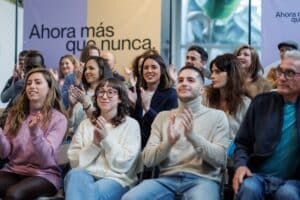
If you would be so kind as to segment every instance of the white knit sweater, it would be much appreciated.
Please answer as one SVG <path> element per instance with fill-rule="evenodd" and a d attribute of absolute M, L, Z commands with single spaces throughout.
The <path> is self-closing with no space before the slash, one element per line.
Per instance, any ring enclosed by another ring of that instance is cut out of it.
<path fill-rule="evenodd" d="M 149 167 L 152 166 L 160 165 L 160 169 L 161 175 L 173 174 L 180 172 L 189 172 L 216 181 L 220 181 L 221 177 L 220 169 L 226 166 L 226 150 L 229 143 L 229 125 L 226 116 L 223 111 L 207 108 L 201 104 L 201 97 L 199 97 L 190 102 L 184 103 L 179 101 L 179 105 L 178 109 L 159 113 L 152 124 L 152 129 L 150 138 L 143 152 L 143 156 L 144 164 Z M 168 140 L 167 130 L 168 124 L 168 117 L 171 112 L 176 112 L 176 121 L 180 119 L 180 114 L 184 108 L 190 108 L 193 113 L 193 129 L 192 134 L 188 137 L 184 136 L 183 129 L 180 139 L 173 145 L 170 144 Z"/>
<path fill-rule="evenodd" d="M 123 186 L 133 186 L 137 179 L 136 175 L 140 156 L 141 144 L 140 128 L 137 121 L 132 118 L 127 116 L 123 123 L 114 128 L 110 124 L 107 126 L 108 134 L 106 138 L 102 140 L 99 146 L 93 143 L 94 131 L 94 127 L 88 118 L 81 122 L 76 133 L 73 137 L 68 152 L 68 156 L 72 168 L 77 167 L 87 170 L 92 175 L 97 178 L 109 178 L 118 182 Z"/>

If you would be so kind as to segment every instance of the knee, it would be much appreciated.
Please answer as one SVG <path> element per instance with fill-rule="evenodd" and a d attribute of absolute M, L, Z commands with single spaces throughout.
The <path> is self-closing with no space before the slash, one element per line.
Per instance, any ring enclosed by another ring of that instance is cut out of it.
<path fill-rule="evenodd" d="M 6 193 L 5 199 L 15 200 L 24 199 L 24 194 L 23 196 L 22 192 L 19 191 L 12 188 L 9 188 Z"/>
<path fill-rule="evenodd" d="M 152 187 L 152 186 L 154 182 L 152 179 L 150 179 L 143 181 L 143 182 L 136 186 L 131 189 L 123 195 L 122 200 L 139 200 L 141 199 L 146 200 L 151 199 L 155 199 L 153 195 L 151 195 Z"/>
<path fill-rule="evenodd" d="M 299 193 L 300 193 L 299 189 L 297 189 L 297 187 L 287 184 L 285 184 L 282 186 L 276 191 L 275 196 L 275 200 L 286 199 L 293 200 L 300 199 L 300 197 Z"/>
<path fill-rule="evenodd" d="M 249 199 L 262 199 L 263 197 L 263 187 L 261 183 L 253 177 L 249 177 L 244 180 L 241 185 L 239 191 L 237 195 L 237 199 L 243 199 L 247 197 Z"/>
<path fill-rule="evenodd" d="M 82 175 L 84 172 L 83 170 L 77 168 L 73 168 L 75 169 L 70 170 L 67 174 L 65 178 L 66 180 L 73 179 L 80 179 Z"/>
<path fill-rule="evenodd" d="M 139 192 L 135 192 L 135 190 L 134 192 L 135 188 L 133 188 L 127 192 L 122 196 L 122 200 L 134 200 L 143 199 L 143 198 L 140 194 Z"/>

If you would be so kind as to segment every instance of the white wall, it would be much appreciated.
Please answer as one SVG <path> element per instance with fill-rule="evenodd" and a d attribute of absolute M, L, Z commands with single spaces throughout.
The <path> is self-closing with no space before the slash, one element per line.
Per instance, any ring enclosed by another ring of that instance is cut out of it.
<path fill-rule="evenodd" d="M 0 0 L 0 23 L 1 27 L 0 36 L 0 90 L 2 91 L 7 80 L 12 74 L 13 69 L 14 65 L 15 53 L 15 5 L 4 0 Z M 23 39 L 23 8 L 19 8 L 18 11 L 18 52 L 22 51 Z M 5 104 L 0 101 L 0 108 L 5 107 Z"/>

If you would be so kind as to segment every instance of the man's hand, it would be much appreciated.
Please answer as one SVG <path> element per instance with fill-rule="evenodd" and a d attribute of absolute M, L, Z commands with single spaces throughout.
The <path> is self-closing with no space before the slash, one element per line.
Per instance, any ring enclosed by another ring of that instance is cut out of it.
<path fill-rule="evenodd" d="M 235 173 L 233 180 L 233 189 L 236 195 L 238 193 L 240 185 L 241 185 L 244 179 L 245 178 L 253 175 L 252 174 L 252 173 L 249 168 L 245 166 L 240 166 L 242 167 L 238 167 Z"/>
<path fill-rule="evenodd" d="M 182 114 L 182 120 L 181 122 L 184 128 L 184 133 L 186 137 L 188 137 L 192 134 L 193 128 L 193 115 L 191 110 L 189 109 L 184 109 L 183 113 Z"/>
<path fill-rule="evenodd" d="M 180 136 L 179 132 L 178 131 L 178 126 L 176 129 L 175 125 L 175 121 L 176 117 L 174 113 L 171 112 L 168 120 L 169 122 L 168 121 L 168 126 L 167 130 L 169 143 L 173 145 L 174 144 L 179 140 Z"/>

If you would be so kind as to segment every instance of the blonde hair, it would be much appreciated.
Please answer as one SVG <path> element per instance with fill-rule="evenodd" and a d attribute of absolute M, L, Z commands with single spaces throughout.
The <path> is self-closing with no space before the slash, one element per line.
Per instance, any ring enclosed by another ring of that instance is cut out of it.
<path fill-rule="evenodd" d="M 62 56 L 59 61 L 59 79 L 61 79 L 65 78 L 65 77 L 62 72 L 61 65 L 62 67 L 62 60 L 66 58 L 67 59 L 69 59 L 74 66 L 74 69 L 78 68 L 80 64 L 79 62 L 74 55 L 69 54 L 65 54 L 67 55 Z"/>

